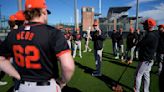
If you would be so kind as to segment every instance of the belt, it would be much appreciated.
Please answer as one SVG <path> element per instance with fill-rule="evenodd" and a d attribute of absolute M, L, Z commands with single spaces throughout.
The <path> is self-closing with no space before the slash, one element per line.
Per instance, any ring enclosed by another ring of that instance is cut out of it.
<path fill-rule="evenodd" d="M 37 86 L 49 86 L 50 85 L 50 82 L 49 81 L 44 81 L 44 82 L 31 82 L 31 83 L 36 83 Z M 21 84 L 25 84 L 26 83 L 26 81 L 20 81 Z M 28 81 L 27 82 L 28 82 Z M 29 83 L 30 83 L 30 82 Z"/>

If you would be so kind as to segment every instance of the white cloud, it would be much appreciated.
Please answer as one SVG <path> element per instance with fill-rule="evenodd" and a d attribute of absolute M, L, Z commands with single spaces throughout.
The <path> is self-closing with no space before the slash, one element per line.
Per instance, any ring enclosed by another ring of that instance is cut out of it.
<path fill-rule="evenodd" d="M 145 17 L 149 17 L 153 18 L 158 21 L 158 24 L 164 23 L 164 3 L 160 3 L 159 5 L 154 7 L 154 9 L 145 11 L 139 13 L 139 15 Z"/>
<path fill-rule="evenodd" d="M 155 1 L 157 0 L 139 0 L 139 3 L 145 3 Z M 136 5 L 137 0 L 133 0 L 127 5 L 132 6 Z"/>

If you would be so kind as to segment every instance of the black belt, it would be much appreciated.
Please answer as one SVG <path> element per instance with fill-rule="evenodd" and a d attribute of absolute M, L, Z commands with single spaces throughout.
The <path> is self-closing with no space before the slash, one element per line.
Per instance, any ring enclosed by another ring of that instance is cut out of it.
<path fill-rule="evenodd" d="M 44 81 L 46 82 L 30 82 L 32 83 L 36 83 L 37 86 L 49 86 L 50 84 L 50 82 L 48 81 Z M 25 84 L 26 81 L 20 81 L 21 84 Z M 27 80 L 27 82 L 28 82 L 28 81 Z"/>

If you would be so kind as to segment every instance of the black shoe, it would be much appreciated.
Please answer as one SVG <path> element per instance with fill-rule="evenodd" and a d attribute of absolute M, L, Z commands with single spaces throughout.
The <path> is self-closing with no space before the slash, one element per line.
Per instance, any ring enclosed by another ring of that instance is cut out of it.
<path fill-rule="evenodd" d="M 92 73 L 92 76 L 102 76 L 102 74 L 100 73 Z"/>

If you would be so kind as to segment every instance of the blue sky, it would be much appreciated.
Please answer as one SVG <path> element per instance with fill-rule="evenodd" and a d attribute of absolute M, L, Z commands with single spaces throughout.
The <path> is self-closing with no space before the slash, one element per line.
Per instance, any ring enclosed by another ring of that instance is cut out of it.
<path fill-rule="evenodd" d="M 74 23 L 74 0 L 46 0 L 48 8 L 52 13 L 53 14 L 49 15 L 49 22 L 50 24 L 63 23 Z M 158 23 L 164 23 L 164 0 L 139 0 L 140 2 L 140 11 L 139 15 L 141 15 L 145 17 L 152 17 L 158 21 L 160 22 Z M 136 0 L 102 0 L 102 16 L 106 17 L 107 15 L 108 9 L 111 7 L 120 6 L 124 6 L 131 5 L 132 7 L 129 11 L 129 16 L 135 16 L 136 5 L 135 4 Z M 2 15 L 9 16 L 17 11 L 17 0 L 0 0 Z M 85 6 L 89 6 L 94 7 L 96 12 L 98 12 L 98 4 L 99 0 L 76 0 L 78 1 L 78 5 L 79 13 L 81 13 L 81 7 Z M 23 2 L 23 7 L 24 5 L 24 1 L 26 0 L 22 0 Z"/>

